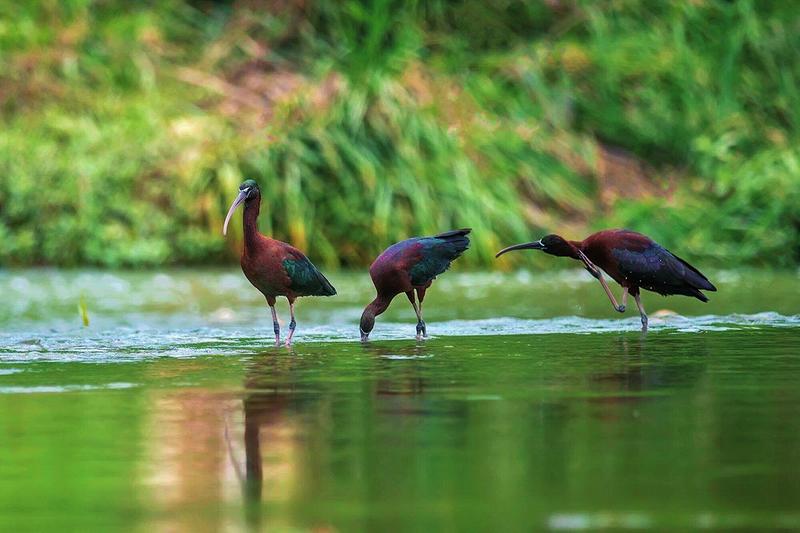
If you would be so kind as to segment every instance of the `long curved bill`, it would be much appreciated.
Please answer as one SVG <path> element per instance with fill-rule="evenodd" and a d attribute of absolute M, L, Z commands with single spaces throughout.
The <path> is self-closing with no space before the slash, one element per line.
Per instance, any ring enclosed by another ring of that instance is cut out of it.
<path fill-rule="evenodd" d="M 508 252 L 516 250 L 527 249 L 535 249 L 539 250 L 544 249 L 544 245 L 542 244 L 541 240 L 537 241 L 519 244 L 510 246 L 503 249 L 496 254 L 496 258 Z"/>
<path fill-rule="evenodd" d="M 226 218 L 224 222 L 223 231 L 223 235 L 227 235 L 227 228 L 230 220 L 234 212 L 239 205 L 246 199 L 247 195 L 247 191 L 240 191 L 239 194 L 232 204 L 227 214 Z"/>

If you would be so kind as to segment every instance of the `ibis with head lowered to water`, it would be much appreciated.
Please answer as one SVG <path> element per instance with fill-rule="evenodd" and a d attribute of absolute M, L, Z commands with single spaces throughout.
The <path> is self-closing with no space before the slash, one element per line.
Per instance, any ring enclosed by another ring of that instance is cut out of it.
<path fill-rule="evenodd" d="M 372 264 L 369 271 L 377 293 L 373 301 L 367 305 L 362 314 L 360 322 L 361 341 L 366 341 L 375 324 L 375 317 L 383 313 L 397 294 L 405 293 L 414 309 L 418 321 L 416 328 L 418 341 L 427 336 L 426 325 L 422 316 L 422 305 L 426 292 L 436 277 L 448 269 L 452 261 L 459 257 L 469 246 L 469 228 L 445 232 L 429 237 L 415 237 L 394 244 L 381 253 Z M 415 293 L 419 303 L 415 302 Z"/>

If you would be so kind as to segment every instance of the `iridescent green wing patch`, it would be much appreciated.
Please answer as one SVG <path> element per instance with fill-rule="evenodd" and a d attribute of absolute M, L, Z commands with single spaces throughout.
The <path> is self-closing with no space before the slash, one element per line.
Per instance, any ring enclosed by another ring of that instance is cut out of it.
<path fill-rule="evenodd" d="M 291 259 L 285 259 L 281 262 L 290 280 L 290 288 L 300 295 L 311 295 L 328 296 L 336 294 L 335 289 L 319 270 L 306 258 L 299 259 L 295 258 Z"/>

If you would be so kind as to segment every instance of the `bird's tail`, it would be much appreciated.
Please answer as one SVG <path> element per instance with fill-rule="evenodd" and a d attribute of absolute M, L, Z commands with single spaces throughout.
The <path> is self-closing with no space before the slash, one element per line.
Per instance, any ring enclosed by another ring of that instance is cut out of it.
<path fill-rule="evenodd" d="M 694 289 L 705 290 L 714 292 L 718 289 L 709 281 L 707 277 L 696 268 L 683 259 L 670 252 L 670 253 L 687 268 L 684 278 Z M 703 300 L 697 297 L 703 301 L 707 301 L 707 299 Z"/>
<path fill-rule="evenodd" d="M 471 232 L 471 228 L 461 228 L 463 229 L 452 230 L 438 234 L 434 236 L 435 238 L 446 239 L 452 237 L 460 236 L 462 237 L 467 235 Z"/>
<path fill-rule="evenodd" d="M 688 295 L 693 296 L 699 300 L 703 302 L 707 302 L 709 301 L 708 297 L 699 290 L 692 288 L 694 289 L 690 289 L 691 294 Z M 712 290 L 713 289 L 708 289 L 708 290 Z"/>
<path fill-rule="evenodd" d="M 470 241 L 467 235 L 471 232 L 471 228 L 463 228 L 461 229 L 448 231 L 435 235 L 434 238 L 444 240 L 453 246 L 456 257 L 460 256 L 463 252 L 469 248 Z"/>
<path fill-rule="evenodd" d="M 336 290 L 333 286 L 321 272 L 317 269 L 317 276 L 319 280 L 321 288 L 320 292 L 316 295 L 323 296 L 332 296 L 337 294 Z"/>

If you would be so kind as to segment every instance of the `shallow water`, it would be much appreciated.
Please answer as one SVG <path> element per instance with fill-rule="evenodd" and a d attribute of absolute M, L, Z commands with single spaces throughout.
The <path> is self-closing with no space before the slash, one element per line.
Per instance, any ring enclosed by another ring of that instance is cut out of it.
<path fill-rule="evenodd" d="M 372 343 L 355 342 L 360 309 L 371 297 L 367 280 L 358 275 L 332 276 L 339 298 L 302 300 L 298 307 L 298 343 L 292 350 L 271 347 L 272 328 L 263 301 L 236 270 L 153 274 L 37 271 L 0 272 L 0 484 L 0 529 L 269 530 L 508 530 L 612 528 L 800 528 L 800 277 L 799 273 L 717 272 L 710 276 L 721 287 L 710 303 L 646 294 L 643 299 L 652 316 L 650 333 L 641 335 L 637 313 L 614 314 L 597 282 L 583 272 L 492 274 L 449 273 L 436 282 L 424 304 L 431 340 L 415 343 L 413 311 L 402 298 L 377 323 Z M 83 298 L 91 324 L 84 329 L 77 307 Z"/>

